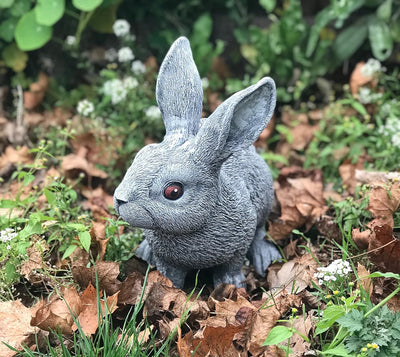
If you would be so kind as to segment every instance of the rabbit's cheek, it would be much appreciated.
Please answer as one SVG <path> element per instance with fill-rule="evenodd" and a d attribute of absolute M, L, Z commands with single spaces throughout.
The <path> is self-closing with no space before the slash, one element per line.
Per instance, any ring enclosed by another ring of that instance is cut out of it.
<path fill-rule="evenodd" d="M 154 229 L 154 221 L 152 217 L 149 212 L 142 207 L 136 204 L 131 202 L 127 202 L 119 206 L 119 213 L 122 218 L 131 225 L 135 227 L 147 229 Z"/>

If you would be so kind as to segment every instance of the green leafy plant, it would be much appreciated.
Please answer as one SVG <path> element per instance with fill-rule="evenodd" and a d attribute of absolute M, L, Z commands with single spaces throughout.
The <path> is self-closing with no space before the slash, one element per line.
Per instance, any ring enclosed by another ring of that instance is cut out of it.
<path fill-rule="evenodd" d="M 398 353 L 397 349 L 399 345 L 398 340 L 400 338 L 399 329 L 400 313 L 391 313 L 385 305 L 388 301 L 400 291 L 399 285 L 397 288 L 377 305 L 372 305 L 369 300 L 367 294 L 352 293 L 349 297 L 342 296 L 340 300 L 334 303 L 332 301 L 323 312 L 322 317 L 316 326 L 315 335 L 328 335 L 333 333 L 334 338 L 329 338 L 326 344 L 322 339 L 322 356 L 392 356 Z M 399 274 L 377 272 L 363 278 L 385 277 L 400 280 Z"/>
<path fill-rule="evenodd" d="M 5 65 L 17 72 L 24 69 L 28 60 L 28 55 L 24 52 L 35 50 L 40 48 L 50 41 L 53 37 L 53 26 L 66 15 L 74 19 L 77 23 L 76 31 L 74 39 L 74 47 L 78 48 L 81 38 L 83 32 L 90 23 L 96 30 L 111 32 L 111 28 L 116 16 L 116 5 L 119 1 L 111 0 L 73 0 L 72 5 L 64 0 L 38 0 L 35 4 L 28 0 L 9 0 L 0 2 L 0 49 Z M 100 16 L 102 21 L 97 20 Z"/>
<path fill-rule="evenodd" d="M 345 28 L 338 34 L 333 46 L 335 57 L 340 61 L 348 59 L 359 49 L 366 39 L 368 39 L 373 56 L 381 61 L 385 60 L 392 54 L 394 42 L 400 42 L 400 27 L 399 23 L 400 11 L 400 2 L 396 0 L 373 1 L 363 0 L 355 0 L 339 1 L 331 0 L 330 5 L 323 9 L 315 18 L 315 23 L 312 27 L 307 45 L 306 56 L 311 57 L 316 49 L 319 39 L 322 30 L 333 21 L 335 29 Z M 346 20 L 352 15 L 362 8 L 364 10 L 362 15 L 357 16 L 355 21 L 346 26 Z"/>
<path fill-rule="evenodd" d="M 345 327 L 350 334 L 344 342 L 347 352 L 354 353 L 366 352 L 367 356 L 379 356 L 386 357 L 398 355 L 400 351 L 400 313 L 394 313 L 386 306 L 381 307 L 383 308 L 372 310 L 374 306 L 370 306 L 368 310 L 373 312 L 365 316 L 361 311 L 353 309 L 337 320 L 340 326 Z"/>
<path fill-rule="evenodd" d="M 241 54 L 248 62 L 247 72 L 250 76 L 250 82 L 254 83 L 262 77 L 272 74 L 277 83 L 277 94 L 280 101 L 287 102 L 300 99 L 305 91 L 312 85 L 317 84 L 321 91 L 330 91 L 323 84 L 321 78 L 334 70 L 357 51 L 364 43 L 368 39 L 373 56 L 379 60 L 384 61 L 392 54 L 395 43 L 400 41 L 400 26 L 398 21 L 400 14 L 400 3 L 396 0 L 375 1 L 361 0 L 350 0 L 340 1 L 334 0 L 316 15 L 314 24 L 310 26 L 303 17 L 301 4 L 299 0 L 289 0 L 284 3 L 282 8 L 276 8 L 276 1 L 264 1 L 260 0 L 260 4 L 265 10 L 271 22 L 268 28 L 261 28 L 257 26 L 242 26 L 235 30 L 235 35 L 241 46 Z M 229 81 L 228 92 L 248 86 L 248 80 L 242 81 L 235 79 Z M 347 20 L 351 15 L 355 18 L 351 23 Z M 325 93 L 324 97 L 329 97 L 329 93 Z"/>
<path fill-rule="evenodd" d="M 210 14 L 206 13 L 198 18 L 193 25 L 193 29 L 190 38 L 191 47 L 193 52 L 193 56 L 197 65 L 200 75 L 203 77 L 209 74 L 212 64 L 213 59 L 222 53 L 224 48 L 224 44 L 222 40 L 217 40 L 215 46 L 210 42 L 210 38 L 212 30 L 213 24 Z"/>

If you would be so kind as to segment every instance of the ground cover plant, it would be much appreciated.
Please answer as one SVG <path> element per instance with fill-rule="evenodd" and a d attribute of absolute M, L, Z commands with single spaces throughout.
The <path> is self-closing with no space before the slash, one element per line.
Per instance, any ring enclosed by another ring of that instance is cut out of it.
<path fill-rule="evenodd" d="M 237 24 L 236 36 L 247 65 L 242 77 L 225 78 L 230 66 L 220 59 L 224 46 L 221 41 L 212 42 L 213 12 L 197 14 L 196 21 L 185 27 L 197 7 L 186 4 L 179 10 L 189 18 L 177 22 L 181 28 L 153 32 L 148 38 L 159 39 L 148 46 L 135 36 L 135 24 L 117 17 L 118 6 L 112 1 L 81 1 L 88 5 L 71 25 L 55 27 L 52 39 L 62 34 L 59 49 L 70 65 L 67 79 L 45 67 L 46 46 L 37 51 L 15 57 L 28 66 L 10 65 L 4 52 L 0 70 L 10 67 L 0 93 L 0 356 L 347 356 L 400 356 L 400 246 L 397 238 L 400 225 L 400 177 L 398 159 L 400 152 L 400 94 L 396 26 L 400 10 L 397 0 L 380 2 L 352 1 L 332 1 L 315 15 L 314 26 L 303 20 L 300 2 L 260 1 L 260 13 L 272 16 L 274 24 L 264 29 L 243 27 L 250 19 L 241 2 L 220 4 Z M 266 279 L 259 277 L 251 265 L 244 265 L 247 289 L 222 284 L 214 289 L 207 272 L 193 272 L 182 290 L 175 288 L 170 281 L 133 255 L 142 238 L 141 232 L 118 219 L 113 207 L 112 193 L 137 151 L 145 144 L 161 140 L 165 129 L 154 96 L 158 62 L 153 51 L 178 33 L 187 35 L 194 43 L 193 53 L 201 61 L 204 95 L 204 115 L 208 116 L 228 93 L 257 79 L 256 69 L 277 78 L 281 93 L 275 118 L 254 145 L 271 167 L 275 181 L 276 204 L 267 222 L 268 238 L 276 241 L 284 259 L 270 266 Z M 46 8 L 52 2 L 38 1 L 36 6 L 18 0 L 0 2 L 1 16 L 15 24 L 38 7 Z M 111 16 L 108 35 L 93 35 L 91 21 L 104 12 Z M 342 65 L 346 57 L 351 70 L 342 83 L 327 75 L 331 68 Z M 340 41 L 359 24 L 364 41 L 356 41 L 350 49 Z M 271 40 L 282 39 L 282 52 L 270 54 L 263 45 L 262 32 Z M 0 25 L 1 49 L 19 45 L 9 33 Z M 343 52 L 328 69 L 326 43 Z M 59 21 L 67 24 L 76 2 L 66 2 L 65 11 L 58 11 Z M 89 50 L 87 40 L 109 35 L 110 42 Z M 330 84 L 324 97 L 312 91 L 319 78 Z M 286 31 L 295 22 L 291 38 Z M 301 83 L 291 82 L 297 72 Z M 311 57 L 315 63 L 307 60 L 311 53 L 322 55 Z M 157 26 L 167 26 L 163 18 Z"/>

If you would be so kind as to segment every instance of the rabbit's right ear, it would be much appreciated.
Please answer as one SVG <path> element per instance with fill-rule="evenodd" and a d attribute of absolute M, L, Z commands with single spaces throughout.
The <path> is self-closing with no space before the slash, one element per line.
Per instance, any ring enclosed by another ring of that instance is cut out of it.
<path fill-rule="evenodd" d="M 245 149 L 255 142 L 268 123 L 273 114 L 276 102 L 276 91 L 274 82 L 270 77 L 265 77 L 256 84 L 236 93 L 226 100 L 212 113 L 208 119 L 205 119 L 196 137 L 196 147 L 194 155 L 196 160 L 204 161 L 210 163 L 220 164 L 235 152 Z"/>
<path fill-rule="evenodd" d="M 199 129 L 199 125 L 202 111 L 203 92 L 201 79 L 193 58 L 188 39 L 184 37 L 180 37 L 174 42 L 162 63 L 157 80 L 156 93 L 157 102 L 161 112 L 166 129 L 166 138 L 173 136 L 180 141 L 186 141 L 190 135 L 196 135 Z"/>

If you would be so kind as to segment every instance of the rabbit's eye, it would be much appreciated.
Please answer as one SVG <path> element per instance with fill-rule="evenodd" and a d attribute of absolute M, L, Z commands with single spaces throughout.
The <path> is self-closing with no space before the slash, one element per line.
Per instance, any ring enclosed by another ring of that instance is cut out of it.
<path fill-rule="evenodd" d="M 168 183 L 164 190 L 164 197 L 170 200 L 176 200 L 180 198 L 183 194 L 184 190 L 183 191 L 183 186 L 181 183 L 177 182 Z"/>

